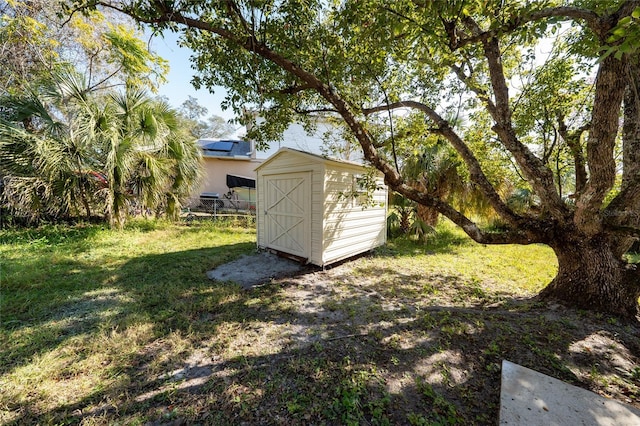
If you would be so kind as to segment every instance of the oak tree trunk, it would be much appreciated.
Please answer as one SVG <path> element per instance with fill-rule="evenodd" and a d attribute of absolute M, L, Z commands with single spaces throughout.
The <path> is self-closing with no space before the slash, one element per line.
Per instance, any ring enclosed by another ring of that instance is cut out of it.
<path fill-rule="evenodd" d="M 556 300 L 567 306 L 581 309 L 594 310 L 633 319 L 639 314 L 638 298 L 640 297 L 640 271 L 625 262 L 615 255 L 616 250 L 608 242 L 607 236 L 601 235 L 589 240 L 566 236 L 558 238 L 552 246 L 556 254 L 559 266 L 557 276 L 540 294 L 541 298 Z"/>

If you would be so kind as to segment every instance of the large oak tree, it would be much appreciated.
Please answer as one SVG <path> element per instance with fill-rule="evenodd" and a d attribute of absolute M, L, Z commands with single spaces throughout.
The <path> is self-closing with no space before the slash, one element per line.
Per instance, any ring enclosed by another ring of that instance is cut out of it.
<path fill-rule="evenodd" d="M 118 9 L 160 30 L 182 31 L 182 42 L 193 50 L 197 85 L 226 87 L 229 92 L 228 104 L 239 110 L 247 106 L 258 108 L 267 120 L 261 128 L 268 138 L 284 128 L 296 113 L 324 112 L 339 117 L 361 147 L 366 161 L 384 173 L 387 185 L 410 199 L 435 209 L 461 227 L 475 241 L 487 244 L 546 244 L 554 249 L 559 263 L 558 275 L 542 292 L 543 297 L 559 300 L 571 306 L 636 317 L 640 292 L 640 271 L 625 261 L 624 254 L 638 235 L 638 213 L 640 205 L 640 137 L 637 82 L 638 3 L 634 1 L 520 1 L 327 0 L 190 0 L 107 0 L 87 5 Z M 445 201 L 423 191 L 400 173 L 402 160 L 396 155 L 393 122 L 401 108 L 404 114 L 421 114 L 427 130 L 447 140 L 461 157 L 471 181 L 506 225 L 502 231 L 488 231 Z M 507 157 L 525 186 L 535 194 L 536 207 L 523 212 L 512 209 L 498 189 L 485 160 L 488 151 Z M 538 46 L 557 41 L 553 55 Z M 553 59 L 547 65 L 540 59 L 543 54 Z"/>

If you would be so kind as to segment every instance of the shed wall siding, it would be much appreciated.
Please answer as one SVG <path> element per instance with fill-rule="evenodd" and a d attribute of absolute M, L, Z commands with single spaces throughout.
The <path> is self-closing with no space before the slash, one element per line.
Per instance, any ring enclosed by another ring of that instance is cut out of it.
<path fill-rule="evenodd" d="M 325 208 L 323 230 L 324 243 L 323 248 L 323 264 L 331 263 L 369 250 L 384 244 L 386 240 L 386 190 L 374 191 L 372 205 L 363 206 L 357 198 L 347 196 L 353 189 L 354 177 L 363 173 L 362 168 L 342 167 L 328 167 L 325 176 Z"/>

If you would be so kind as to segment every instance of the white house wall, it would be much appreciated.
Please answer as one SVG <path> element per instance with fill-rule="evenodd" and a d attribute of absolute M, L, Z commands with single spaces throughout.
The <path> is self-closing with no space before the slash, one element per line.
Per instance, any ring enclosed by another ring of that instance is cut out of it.
<path fill-rule="evenodd" d="M 343 168 L 333 168 L 328 166 L 325 177 L 325 206 L 323 230 L 324 235 L 323 258 L 322 264 L 328 264 L 367 251 L 384 244 L 386 240 L 386 213 L 387 193 L 386 189 L 377 190 L 373 193 L 371 202 L 364 206 L 358 197 L 345 196 L 345 191 L 351 191 L 355 175 L 363 174 L 363 169 Z"/>
<path fill-rule="evenodd" d="M 204 167 L 204 177 L 199 189 L 193 193 L 192 200 L 197 203 L 200 194 L 204 192 L 214 193 L 218 193 L 221 197 L 229 191 L 226 185 L 226 175 L 228 174 L 255 179 L 256 175 L 255 169 L 261 164 L 262 160 L 247 160 L 227 159 L 203 157 Z"/>
<path fill-rule="evenodd" d="M 310 135 L 301 124 L 293 123 L 283 132 L 281 141 L 271 141 L 268 149 L 263 151 L 256 151 L 256 158 L 263 159 L 269 158 L 281 148 L 285 147 L 319 155 L 323 155 L 327 150 L 327 137 L 333 144 L 346 144 L 339 128 L 327 121 L 321 120 L 317 121 L 315 130 Z M 363 157 L 362 152 L 357 145 L 352 149 L 343 153 L 345 159 L 353 161 L 360 161 Z M 258 122 L 262 121 L 258 118 Z M 343 150 L 346 147 L 342 146 Z"/>
<path fill-rule="evenodd" d="M 256 152 L 257 158 L 264 159 L 268 158 L 277 152 L 281 148 L 286 147 L 316 154 L 322 154 L 322 147 L 324 143 L 322 136 L 326 132 L 332 130 L 327 123 L 319 123 L 316 132 L 312 134 L 308 134 L 301 124 L 293 123 L 282 133 L 282 140 L 270 142 L 270 147 L 266 150 Z"/>

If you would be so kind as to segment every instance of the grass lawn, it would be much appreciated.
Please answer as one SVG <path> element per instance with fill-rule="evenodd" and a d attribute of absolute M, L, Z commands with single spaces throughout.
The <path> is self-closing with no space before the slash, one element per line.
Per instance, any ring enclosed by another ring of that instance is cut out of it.
<path fill-rule="evenodd" d="M 233 284 L 211 282 L 204 272 L 255 250 L 255 230 L 206 222 L 183 224 L 136 222 L 120 232 L 95 226 L 57 227 L 0 232 L 1 291 L 0 308 L 0 423 L 5 424 L 323 424 L 496 424 L 498 410 L 501 359 L 507 359 L 577 385 L 640 407 L 640 329 L 637 324 L 620 324 L 614 319 L 540 303 L 531 297 L 553 278 L 557 264 L 551 250 L 542 246 L 484 246 L 476 244 L 445 223 L 426 245 L 399 238 L 372 254 L 323 270 L 310 269 L 300 276 L 279 279 L 248 292 Z"/>

